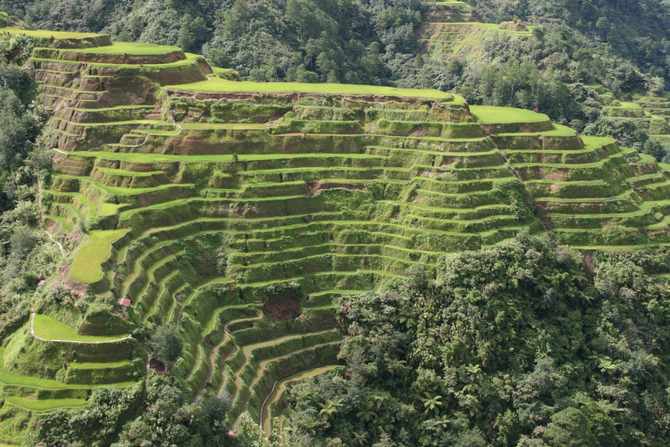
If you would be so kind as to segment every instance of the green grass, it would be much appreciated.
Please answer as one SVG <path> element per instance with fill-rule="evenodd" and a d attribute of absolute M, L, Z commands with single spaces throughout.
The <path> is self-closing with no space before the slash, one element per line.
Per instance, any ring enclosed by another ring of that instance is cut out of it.
<path fill-rule="evenodd" d="M 144 73 L 153 73 L 172 68 L 183 68 L 195 64 L 200 60 L 205 61 L 202 56 L 190 53 L 185 53 L 185 59 L 180 60 L 173 62 L 158 64 L 124 64 L 102 63 L 86 63 L 91 67 L 125 69 L 129 69 L 131 73 L 141 72 Z M 51 63 L 55 62 L 59 64 L 79 65 L 81 62 L 61 59 L 37 58 L 33 57 L 31 60 L 38 62 L 46 62 Z"/>
<path fill-rule="evenodd" d="M 604 146 L 608 144 L 613 144 L 617 141 L 610 137 L 594 136 L 580 136 L 586 148 L 592 149 Z"/>
<path fill-rule="evenodd" d="M 97 158 L 107 160 L 114 160 L 138 163 L 149 163 L 170 162 L 193 163 L 205 162 L 220 163 L 228 163 L 233 161 L 233 155 L 227 154 L 180 155 L 164 154 L 140 153 L 123 153 L 96 151 L 89 152 L 78 152 L 70 155 L 74 157 L 91 158 Z M 340 158 L 363 159 L 384 159 L 382 157 L 358 153 L 269 153 L 267 154 L 242 154 L 238 156 L 238 161 L 255 161 L 311 158 L 315 159 L 320 158 Z"/>
<path fill-rule="evenodd" d="M 640 105 L 634 102 L 617 101 L 616 103 L 611 106 L 608 107 L 614 108 L 627 109 L 631 110 L 634 109 L 641 109 Z"/>
<path fill-rule="evenodd" d="M 16 27 L 5 27 L 0 29 L 0 33 L 6 33 L 18 35 L 24 35 L 29 37 L 61 40 L 70 39 L 82 39 L 100 36 L 99 34 L 93 33 L 64 32 L 60 31 L 38 30 L 29 30 Z"/>
<path fill-rule="evenodd" d="M 431 89 L 414 89 L 364 85 L 350 84 L 318 83 L 269 82 L 233 81 L 213 78 L 206 81 L 177 85 L 167 87 L 171 90 L 217 93 L 262 93 L 266 94 L 279 93 L 295 93 L 356 96 L 387 96 L 410 97 L 451 100 L 462 103 L 464 99 L 453 94 Z"/>
<path fill-rule="evenodd" d="M 151 105 L 119 105 L 121 106 L 102 107 L 96 108 L 90 109 L 92 108 L 73 107 L 72 110 L 83 112 L 101 113 L 108 112 L 120 111 L 133 110 L 153 110 L 155 106 Z"/>
<path fill-rule="evenodd" d="M 256 124 L 258 123 L 184 123 L 179 126 L 187 130 L 257 130 L 261 130 L 269 128 L 265 123 Z"/>
<path fill-rule="evenodd" d="M 520 133 L 501 133 L 496 135 L 501 136 L 505 136 L 507 137 L 512 136 L 529 137 L 536 136 L 559 137 L 572 137 L 577 135 L 576 131 L 566 126 L 554 124 L 554 129 L 549 131 L 536 132 Z"/>
<path fill-rule="evenodd" d="M 122 169 L 111 168 L 101 167 L 97 167 L 97 171 L 108 175 L 126 177 L 151 177 L 157 175 L 163 174 L 163 171 L 133 171 Z"/>
<path fill-rule="evenodd" d="M 81 399 L 32 399 L 15 396 L 10 396 L 6 398 L 6 402 L 13 406 L 26 410 L 39 413 L 59 410 L 64 409 L 74 409 L 83 407 L 87 405 L 87 400 Z"/>
<path fill-rule="evenodd" d="M 117 196 L 126 196 L 130 197 L 155 192 L 175 190 L 192 189 L 194 185 L 190 184 L 175 184 L 169 183 L 151 187 L 131 188 L 110 186 L 89 180 L 86 180 L 93 186 L 109 194 Z"/>
<path fill-rule="evenodd" d="M 527 110 L 509 107 L 485 106 L 471 106 L 470 109 L 474 116 L 483 124 L 502 124 L 525 123 L 530 123 L 547 122 L 551 120 L 547 115 Z"/>
<path fill-rule="evenodd" d="M 97 231 L 90 234 L 88 238 L 80 247 L 75 254 L 69 273 L 70 278 L 80 283 L 87 284 L 92 284 L 103 278 L 102 264 L 111 256 L 112 247 L 112 243 L 124 236 L 128 230 L 111 230 L 109 231 Z"/>
<path fill-rule="evenodd" d="M 86 390 L 107 387 L 126 387 L 133 384 L 133 382 L 120 383 L 111 385 L 97 385 L 75 384 L 66 384 L 55 380 L 15 374 L 0 368 L 0 384 L 9 386 L 22 387 L 38 390 L 54 391 L 67 390 Z"/>
<path fill-rule="evenodd" d="M 91 336 L 81 335 L 73 328 L 55 319 L 45 315 L 35 314 L 33 321 L 34 332 L 36 337 L 49 341 L 64 341 L 82 343 L 106 343 L 119 341 L 125 338 L 116 336 Z"/>
<path fill-rule="evenodd" d="M 55 380 L 38 378 L 39 377 L 26 376 L 15 374 L 3 369 L 0 369 L 0 384 L 11 386 L 16 386 L 42 390 L 66 390 L 70 389 L 77 390 L 84 390 L 92 388 L 86 385 L 66 384 Z"/>
<path fill-rule="evenodd" d="M 84 370 L 100 370 L 122 368 L 130 365 L 130 362 L 126 360 L 111 362 L 84 362 L 72 363 L 68 364 L 69 369 Z"/>
<path fill-rule="evenodd" d="M 76 52 L 96 54 L 120 55 L 145 56 L 160 55 L 182 51 L 181 48 L 174 46 L 167 46 L 148 43 L 132 42 L 115 42 L 111 45 L 107 46 L 77 49 Z"/>
<path fill-rule="evenodd" d="M 171 128 L 175 127 L 171 124 L 163 121 L 158 120 L 140 119 L 135 120 L 117 121 L 112 121 L 96 123 L 92 123 L 70 122 L 69 125 L 79 126 L 89 128 L 102 128 L 118 126 L 147 126 L 149 127 L 154 126 L 164 128 Z"/>

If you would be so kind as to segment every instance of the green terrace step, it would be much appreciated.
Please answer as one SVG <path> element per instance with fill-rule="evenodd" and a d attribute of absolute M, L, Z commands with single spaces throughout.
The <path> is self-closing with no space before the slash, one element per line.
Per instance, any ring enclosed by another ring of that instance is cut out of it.
<path fill-rule="evenodd" d="M 478 233 L 496 228 L 514 226 L 520 224 L 520 220 L 516 215 L 502 216 L 494 216 L 481 219 L 464 222 L 456 221 L 450 221 L 442 219 L 408 214 L 404 219 L 409 223 L 421 225 L 425 228 L 446 231 L 457 231 L 465 233 Z"/>
<path fill-rule="evenodd" d="M 261 333 L 260 339 L 254 336 L 247 340 L 243 337 L 243 331 L 233 335 L 240 350 L 239 354 L 243 360 L 231 371 L 235 374 L 231 377 L 239 384 L 245 375 L 250 376 L 255 376 L 260 372 L 260 368 L 257 368 L 257 362 L 271 358 L 287 354 L 293 351 L 299 350 L 312 345 L 341 340 L 341 336 L 338 330 L 333 328 L 315 332 L 306 332 L 291 333 L 269 338 Z M 253 329 L 246 331 L 251 333 Z"/>
<path fill-rule="evenodd" d="M 113 369 L 126 367 L 130 365 L 130 361 L 124 361 L 110 362 L 76 362 L 68 364 L 68 368 L 75 370 L 90 370 Z"/>
<path fill-rule="evenodd" d="M 625 155 L 621 152 L 617 152 L 603 159 L 584 163 L 544 163 L 540 162 L 536 163 L 512 163 L 512 165 L 515 169 L 539 167 L 561 169 L 585 169 L 597 167 L 601 167 L 605 164 L 614 161 L 620 161 Z"/>
<path fill-rule="evenodd" d="M 442 169 L 444 173 L 451 173 L 460 180 L 469 180 L 493 178 L 508 178 L 513 172 L 508 165 L 502 165 L 500 166 L 470 167 L 456 166 L 450 166 Z"/>
<path fill-rule="evenodd" d="M 195 357 L 196 362 L 189 375 L 189 381 L 196 392 L 202 393 L 206 391 L 205 387 L 217 389 L 221 386 L 222 378 L 222 365 L 228 357 L 239 349 L 234 340 L 234 332 L 245 329 L 246 325 L 251 325 L 263 319 L 254 305 L 231 305 L 216 309 L 211 318 L 205 326 L 202 337 L 197 346 L 204 345 L 203 356 L 199 349 Z M 252 314 L 252 317 L 245 316 Z"/>
<path fill-rule="evenodd" d="M 294 375 L 299 372 L 314 368 L 316 366 L 335 363 L 337 360 L 336 356 L 339 350 L 339 343 L 335 342 L 301 350 L 293 353 L 270 360 L 262 362 L 262 366 L 266 371 L 263 375 L 259 376 L 257 381 L 249 389 L 249 410 L 255 419 L 261 417 L 263 404 L 271 394 L 276 378 L 282 378 Z"/>
<path fill-rule="evenodd" d="M 121 203 L 125 204 L 124 211 L 127 212 L 130 210 L 149 205 L 163 202 L 167 200 L 174 200 L 180 198 L 188 198 L 195 194 L 195 184 L 172 183 L 160 184 L 156 186 L 140 186 L 132 187 L 112 186 L 95 180 L 95 177 L 83 178 L 79 181 L 83 183 L 80 186 L 82 194 L 91 189 L 102 194 L 106 202 L 113 203 Z"/>
<path fill-rule="evenodd" d="M 157 293 L 158 296 L 152 307 L 147 314 L 145 318 L 159 324 L 168 320 L 177 305 L 178 296 L 177 292 L 181 290 L 185 293 L 192 288 L 188 282 L 184 280 L 184 275 L 179 271 L 175 271 L 163 279 L 160 283 L 159 289 Z"/>
<path fill-rule="evenodd" d="M 255 259 L 255 262 L 268 263 L 282 262 L 288 259 L 293 259 L 291 255 L 297 255 L 300 257 L 330 254 L 345 254 L 352 250 L 356 255 L 355 251 L 369 251 L 373 253 L 386 251 L 412 253 L 416 255 L 438 256 L 442 253 L 436 251 L 418 250 L 412 250 L 406 247 L 394 246 L 390 244 L 373 243 L 355 244 L 332 242 L 322 244 L 307 246 L 301 246 L 279 250 L 251 251 L 243 251 L 230 253 L 231 262 L 238 263 L 242 265 L 250 265 Z"/>
<path fill-rule="evenodd" d="M 643 228 L 657 223 L 657 219 L 654 214 L 653 210 L 647 209 L 640 209 L 642 210 L 625 213 L 578 214 L 572 214 L 552 213 L 551 220 L 555 228 L 573 228 L 577 229 L 582 228 L 601 228 L 608 223 L 612 222 L 621 225 L 631 227 L 639 227 Z"/>
<path fill-rule="evenodd" d="M 356 295 L 367 292 L 369 291 L 365 290 L 355 289 L 353 290 L 335 289 L 333 290 L 323 290 L 318 292 L 314 292 L 309 294 L 307 300 L 304 304 L 307 308 L 314 306 L 316 307 L 324 305 L 331 305 L 334 299 L 339 297 L 352 295 Z"/>
<path fill-rule="evenodd" d="M 367 253 L 327 253 L 287 259 L 281 262 L 260 262 L 244 266 L 240 271 L 240 275 L 244 283 L 258 281 L 264 278 L 282 278 L 294 271 L 303 271 L 307 274 L 332 271 L 336 272 L 357 271 L 360 267 L 382 271 L 387 271 L 404 274 L 407 268 L 413 266 L 423 266 L 429 269 L 435 268 L 435 260 L 425 260 L 414 254 L 419 259 L 410 259 L 406 256 L 401 257 L 396 253 L 383 254 Z M 453 236 L 448 240 L 440 242 L 438 247 L 446 251 L 453 251 L 459 246 L 473 249 L 485 245 L 491 245 L 503 239 L 509 238 L 523 230 L 518 226 L 508 226 L 477 235 L 461 235 L 457 237 Z M 407 250 L 408 255 L 411 255 L 411 250 Z M 241 284 L 242 291 L 246 288 Z"/>
<path fill-rule="evenodd" d="M 431 165 L 437 162 L 441 165 L 456 163 L 453 167 L 485 167 L 503 165 L 506 161 L 501 151 L 477 152 L 463 154 L 447 153 L 438 154 L 432 153 L 428 154 L 424 151 L 409 150 L 392 148 L 371 148 L 367 151 L 372 155 L 384 156 L 392 162 L 396 161 L 402 165 L 413 159 L 407 158 L 403 155 L 412 154 L 422 157 L 416 159 L 416 161 Z"/>
<path fill-rule="evenodd" d="M 237 377 L 238 383 L 246 378 L 251 378 L 249 385 L 251 389 L 263 373 L 262 368 L 256 367 L 258 361 L 262 362 L 276 357 L 285 355 L 297 350 L 299 350 L 319 344 L 334 342 L 341 340 L 341 335 L 338 329 L 329 329 L 323 331 L 311 333 L 292 334 L 279 337 L 274 339 L 246 345 L 241 345 L 242 352 L 245 358 L 245 362 L 240 369 Z"/>
<path fill-rule="evenodd" d="M 503 204 L 485 205 L 469 208 L 451 208 L 436 206 L 424 206 L 414 203 L 400 203 L 390 202 L 394 206 L 399 206 L 404 212 L 408 212 L 415 215 L 429 217 L 462 221 L 478 220 L 489 217 L 504 215 L 511 215 L 515 212 L 510 204 Z"/>
<path fill-rule="evenodd" d="M 667 197 L 670 192 L 670 180 L 665 179 L 659 183 L 653 183 L 647 184 L 637 189 L 644 196 L 649 199 L 654 200 L 659 200 Z"/>
<path fill-rule="evenodd" d="M 36 413 L 46 413 L 61 410 L 76 409 L 84 407 L 88 404 L 88 401 L 84 399 L 34 399 L 15 396 L 7 396 L 4 401 L 12 406 L 28 411 Z"/>
<path fill-rule="evenodd" d="M 141 365 L 136 362 L 132 362 L 128 360 L 122 360 L 114 362 L 74 362 L 68 364 L 65 382 L 70 383 L 94 383 L 107 384 L 123 382 L 127 382 L 139 378 L 142 373 Z"/>
<path fill-rule="evenodd" d="M 599 161 L 618 152 L 618 148 L 612 145 L 605 145 L 594 149 L 590 148 L 579 150 L 540 150 L 536 149 L 528 150 L 523 149 L 513 150 L 504 150 L 506 157 L 510 163 L 549 163 L 572 164 L 581 164 Z"/>
<path fill-rule="evenodd" d="M 361 153 L 327 153 L 276 153 L 240 154 L 236 157 L 238 162 L 246 162 L 245 170 L 252 171 L 274 169 L 279 169 L 283 167 L 292 168 L 315 168 L 342 165 L 343 160 L 353 164 L 348 167 L 373 167 L 376 165 L 361 164 L 356 166 L 356 162 L 383 162 L 387 157 L 377 156 Z M 201 163 L 206 162 L 231 164 L 235 157 L 231 154 L 203 155 L 175 155 L 167 154 L 133 153 L 95 151 L 78 151 L 67 155 L 72 157 L 87 158 L 95 158 L 140 163 L 140 164 L 170 162 L 187 163 Z M 294 163 L 302 161 L 302 166 Z"/>
<path fill-rule="evenodd" d="M 453 142 L 450 147 L 444 148 L 434 147 L 404 147 L 376 144 L 364 146 L 365 152 L 374 154 L 379 153 L 397 153 L 403 155 L 422 155 L 433 156 L 456 157 L 468 158 L 469 157 L 482 157 L 496 155 L 500 155 L 500 151 L 495 148 L 485 146 L 481 147 L 476 145 L 471 147 L 466 143 L 462 143 L 455 148 Z M 454 149 L 461 149 L 460 151 Z"/>
<path fill-rule="evenodd" d="M 108 107 L 84 108 L 79 104 L 74 107 L 67 107 L 58 112 L 58 116 L 62 117 L 69 120 L 84 123 L 95 123 L 144 120 L 147 114 L 151 113 L 154 109 L 154 105 L 128 105 Z"/>
<path fill-rule="evenodd" d="M 158 120 L 142 119 L 138 119 L 134 120 L 117 121 L 101 122 L 85 122 L 67 121 L 67 126 L 75 128 L 81 128 L 92 129 L 103 128 L 106 130 L 110 130 L 114 128 L 126 128 L 130 130 L 175 130 L 175 125 L 174 124 Z"/>
<path fill-rule="evenodd" d="M 181 308 L 180 299 L 185 296 L 189 296 L 194 289 L 194 285 L 193 285 L 188 282 L 185 282 L 175 290 L 173 294 L 173 299 L 169 303 L 169 310 L 166 312 L 165 317 L 161 317 L 158 321 L 166 321 L 171 323 L 176 324 L 179 319 L 181 315 Z"/>
<path fill-rule="evenodd" d="M 593 246 L 609 246 L 616 247 L 618 246 L 627 247 L 631 245 L 649 245 L 650 242 L 668 242 L 669 239 L 667 231 L 662 235 L 653 238 L 649 238 L 645 231 L 641 229 L 633 227 L 626 227 L 619 225 L 616 234 L 603 234 L 603 229 L 566 229 L 562 228 L 554 230 L 557 238 L 561 243 L 569 244 L 576 247 Z"/>
<path fill-rule="evenodd" d="M 625 184 L 617 184 L 602 180 L 588 180 L 560 181 L 544 179 L 527 180 L 525 183 L 527 190 L 535 197 L 540 199 L 548 197 L 569 198 L 577 199 L 582 198 L 595 198 L 610 197 L 629 190 Z"/>
<path fill-rule="evenodd" d="M 449 194 L 468 194 L 478 192 L 489 191 L 497 186 L 515 182 L 517 179 L 511 176 L 505 177 L 501 177 L 490 179 L 469 179 L 465 180 L 457 179 L 452 179 L 449 174 L 438 174 L 434 177 L 426 176 L 417 176 L 411 179 L 415 184 L 420 184 L 422 189 Z"/>
<path fill-rule="evenodd" d="M 132 296 L 134 292 L 141 290 L 148 280 L 156 264 L 177 253 L 183 249 L 184 244 L 177 240 L 167 240 L 150 247 L 145 248 L 140 255 L 126 260 L 126 269 L 122 272 L 114 272 L 121 274 L 122 283 L 119 285 L 122 296 Z M 137 243 L 138 250 L 145 247 Z M 113 284 L 117 285 L 116 280 Z M 131 263 L 129 267 L 129 260 Z"/>
<path fill-rule="evenodd" d="M 413 201 L 421 205 L 430 207 L 433 206 L 439 206 L 446 203 L 455 208 L 472 208 L 499 203 L 508 203 L 509 197 L 503 189 L 494 188 L 490 190 L 478 191 L 474 191 L 467 193 L 448 193 L 420 188 L 416 188 Z"/>
<path fill-rule="evenodd" d="M 338 217 L 346 215 L 341 212 L 336 212 L 320 211 L 322 212 L 266 217 L 243 217 L 239 216 L 226 218 L 218 217 L 196 217 L 187 221 L 167 226 L 158 226 L 149 228 L 136 235 L 137 241 L 136 245 L 147 248 L 161 241 L 187 237 L 193 234 L 218 230 L 233 229 L 239 231 L 268 228 L 287 227 L 293 227 L 309 222 L 314 222 L 322 220 L 334 220 Z M 127 245 L 132 238 L 128 237 L 120 240 L 116 247 L 120 256 L 116 259 L 122 259 L 128 252 Z M 139 255 L 137 252 L 131 259 Z"/>
<path fill-rule="evenodd" d="M 267 169 L 241 170 L 234 173 L 245 181 L 274 182 L 287 182 L 301 180 L 305 181 L 314 179 L 317 180 L 325 176 L 330 176 L 344 178 L 363 179 L 374 178 L 379 176 L 383 172 L 384 168 L 380 167 L 331 167 L 326 166 L 322 167 L 292 167 Z"/>
<path fill-rule="evenodd" d="M 135 171 L 123 169 L 119 169 L 104 167 L 94 167 L 95 171 L 98 171 L 105 174 L 113 176 L 130 177 L 150 177 L 158 175 L 164 175 L 164 171 Z"/>
<path fill-rule="evenodd" d="M 147 313 L 150 314 L 156 300 L 160 284 L 167 274 L 175 269 L 178 269 L 180 256 L 186 255 L 184 249 L 172 255 L 166 257 L 150 267 L 147 271 L 146 278 L 141 277 L 143 288 L 135 293 L 134 287 L 131 286 L 127 292 L 131 296 L 137 300 L 138 305 L 146 309 Z"/>
<path fill-rule="evenodd" d="M 0 368 L 0 396 L 4 397 L 5 403 L 24 410 L 37 413 L 54 411 L 61 409 L 75 409 L 87 405 L 87 396 L 94 389 L 114 387 L 121 388 L 132 386 L 135 382 L 118 382 L 111 384 L 96 384 L 66 383 L 51 379 L 21 375 Z"/>
<path fill-rule="evenodd" d="M 186 54 L 185 58 L 181 60 L 171 62 L 151 64 L 122 64 L 98 62 L 85 62 L 69 60 L 57 59 L 46 57 L 31 57 L 30 61 L 38 68 L 54 69 L 51 67 L 64 68 L 75 66 L 85 66 L 90 70 L 88 74 L 124 74 L 131 75 L 152 74 L 157 75 L 175 69 L 194 66 L 205 59 L 201 56 L 190 54 Z"/>
<path fill-rule="evenodd" d="M 56 380 L 22 375 L 11 372 L 5 369 L 0 369 L 0 384 L 4 387 L 24 388 L 29 390 L 50 391 L 84 391 L 107 387 L 110 385 L 104 384 L 84 384 L 64 383 Z M 133 382 L 123 382 L 114 384 L 115 387 L 126 387 L 135 383 Z"/>
<path fill-rule="evenodd" d="M 42 48 L 38 47 L 33 50 L 33 58 L 49 58 L 67 61 L 73 61 L 85 63 L 135 64 L 155 64 L 168 63 L 186 59 L 183 51 L 177 47 L 160 46 L 151 44 L 124 42 L 115 42 L 110 45 L 87 48 L 68 49 Z"/>
<path fill-rule="evenodd" d="M 250 292 L 261 290 L 271 286 L 277 286 L 294 283 L 303 283 L 303 286 L 313 284 L 334 284 L 328 288 L 334 288 L 336 283 L 342 282 L 352 284 L 346 280 L 358 281 L 362 277 L 367 287 L 371 287 L 375 281 L 371 278 L 377 278 L 381 280 L 404 280 L 404 276 L 392 272 L 360 269 L 354 271 L 349 271 L 339 272 L 335 271 L 327 272 L 321 272 L 299 276 L 287 277 L 280 279 L 276 279 L 252 282 L 244 284 L 243 289 Z M 337 287 L 350 288 L 345 285 L 340 286 L 338 283 Z"/>
<path fill-rule="evenodd" d="M 423 265 L 430 267 L 426 261 L 402 259 L 397 256 L 387 256 L 379 254 L 357 254 L 334 253 L 330 254 L 314 255 L 291 259 L 276 263 L 268 262 L 251 264 L 240 269 L 238 282 L 239 287 L 243 292 L 248 286 L 253 287 L 258 284 L 254 282 L 266 279 L 280 279 L 285 277 L 297 268 L 303 270 L 305 274 L 327 273 L 332 271 L 341 273 L 348 272 L 356 272 L 361 266 L 371 268 L 381 272 L 383 269 L 382 263 L 387 262 L 389 271 L 394 270 L 399 274 L 405 271 L 408 266 L 415 265 Z"/>
<path fill-rule="evenodd" d="M 590 214 L 605 212 L 611 213 L 637 211 L 639 208 L 637 204 L 629 198 L 623 198 L 613 197 L 598 200 L 578 199 L 571 199 L 549 198 L 535 199 L 537 206 L 552 213 Z"/>
<path fill-rule="evenodd" d="M 34 313 L 31 316 L 30 324 L 31 334 L 36 338 L 43 341 L 50 342 L 78 344 L 91 344 L 91 345 L 123 343 L 131 339 L 131 335 L 113 336 L 95 336 L 79 334 L 75 329 L 49 316 Z"/>

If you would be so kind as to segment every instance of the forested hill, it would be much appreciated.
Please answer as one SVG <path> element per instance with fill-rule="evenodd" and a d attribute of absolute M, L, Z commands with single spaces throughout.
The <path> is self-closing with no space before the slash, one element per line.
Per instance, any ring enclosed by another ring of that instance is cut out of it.
<path fill-rule="evenodd" d="M 117 39 L 179 45 L 187 51 L 204 52 L 218 65 L 231 65 L 252 77 L 278 79 L 317 76 L 320 81 L 400 82 L 407 81 L 403 66 L 419 47 L 419 29 L 431 2 L 417 0 L 290 0 L 286 1 L 260 0 L 134 0 L 0 0 L 0 8 L 17 16 L 36 28 L 107 32 Z M 666 0 L 632 0 L 620 1 L 598 0 L 470 0 L 475 19 L 483 22 L 496 23 L 512 20 L 519 20 L 581 34 L 575 38 L 590 40 L 590 46 L 581 50 L 593 51 L 595 46 L 603 46 L 650 75 L 667 76 L 670 72 L 666 58 L 670 48 L 670 16 Z M 570 47 L 556 49 L 556 58 L 570 57 Z M 613 71 L 625 69 L 619 66 L 610 66 Z"/>

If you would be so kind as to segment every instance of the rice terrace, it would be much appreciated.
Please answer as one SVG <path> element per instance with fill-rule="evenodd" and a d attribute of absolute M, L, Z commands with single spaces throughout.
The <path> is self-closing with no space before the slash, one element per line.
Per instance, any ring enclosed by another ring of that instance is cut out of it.
<path fill-rule="evenodd" d="M 35 291 L 57 286 L 69 297 L 57 302 L 36 301 L 23 316 L 0 330 L 0 445 L 29 445 L 32 425 L 46 415 L 85 412 L 101 390 L 141 390 L 147 376 L 168 376 L 185 385 L 191 403 L 224 396 L 228 404 L 225 421 L 231 440 L 252 425 L 268 437 L 281 428 L 288 389 L 336 371 L 348 377 L 339 354 L 343 341 L 338 299 L 377 291 L 420 272 L 433 276 L 445 257 L 503 246 L 520 237 L 545 237 L 583 257 L 588 268 L 600 254 L 627 254 L 670 246 L 670 165 L 606 136 L 585 136 L 540 112 L 506 106 L 474 105 L 457 93 L 441 90 L 355 84 L 241 80 L 234 69 L 216 67 L 206 58 L 175 46 L 116 41 L 106 34 L 30 30 L 18 22 L 0 29 L 3 40 L 30 38 L 33 44 L 25 65 L 38 87 L 35 101 L 47 117 L 37 144 L 51 153 L 52 169 L 38 187 L 39 222 L 66 257 L 53 276 L 35 278 Z M 430 12 L 421 32 L 426 58 L 449 59 L 488 32 L 508 34 L 510 39 L 529 39 L 534 27 L 474 22 L 471 5 L 457 1 L 426 3 Z M 603 114 L 610 120 L 638 120 L 660 144 L 667 140 L 670 100 L 648 95 L 612 101 Z M 152 336 L 170 330 L 167 339 L 180 350 L 155 349 Z M 658 285 L 670 278 L 669 264 L 651 272 Z"/>

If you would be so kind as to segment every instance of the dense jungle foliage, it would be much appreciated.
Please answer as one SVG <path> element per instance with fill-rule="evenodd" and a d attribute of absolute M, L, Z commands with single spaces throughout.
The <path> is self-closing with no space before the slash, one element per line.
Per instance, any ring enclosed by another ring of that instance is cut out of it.
<path fill-rule="evenodd" d="M 347 336 L 340 355 L 346 365 L 345 375 L 331 375 L 293 388 L 290 422 L 294 445 L 331 446 L 518 446 L 531 447 L 667 445 L 670 435 L 670 357 L 670 298 L 667 287 L 658 285 L 646 272 L 668 262 L 668 253 L 655 256 L 609 256 L 595 260 L 577 255 L 544 240 L 524 237 L 493 249 L 461 254 L 441 262 L 435 281 L 416 271 L 411 280 L 379 293 L 345 299 L 340 307 L 340 322 Z"/>

